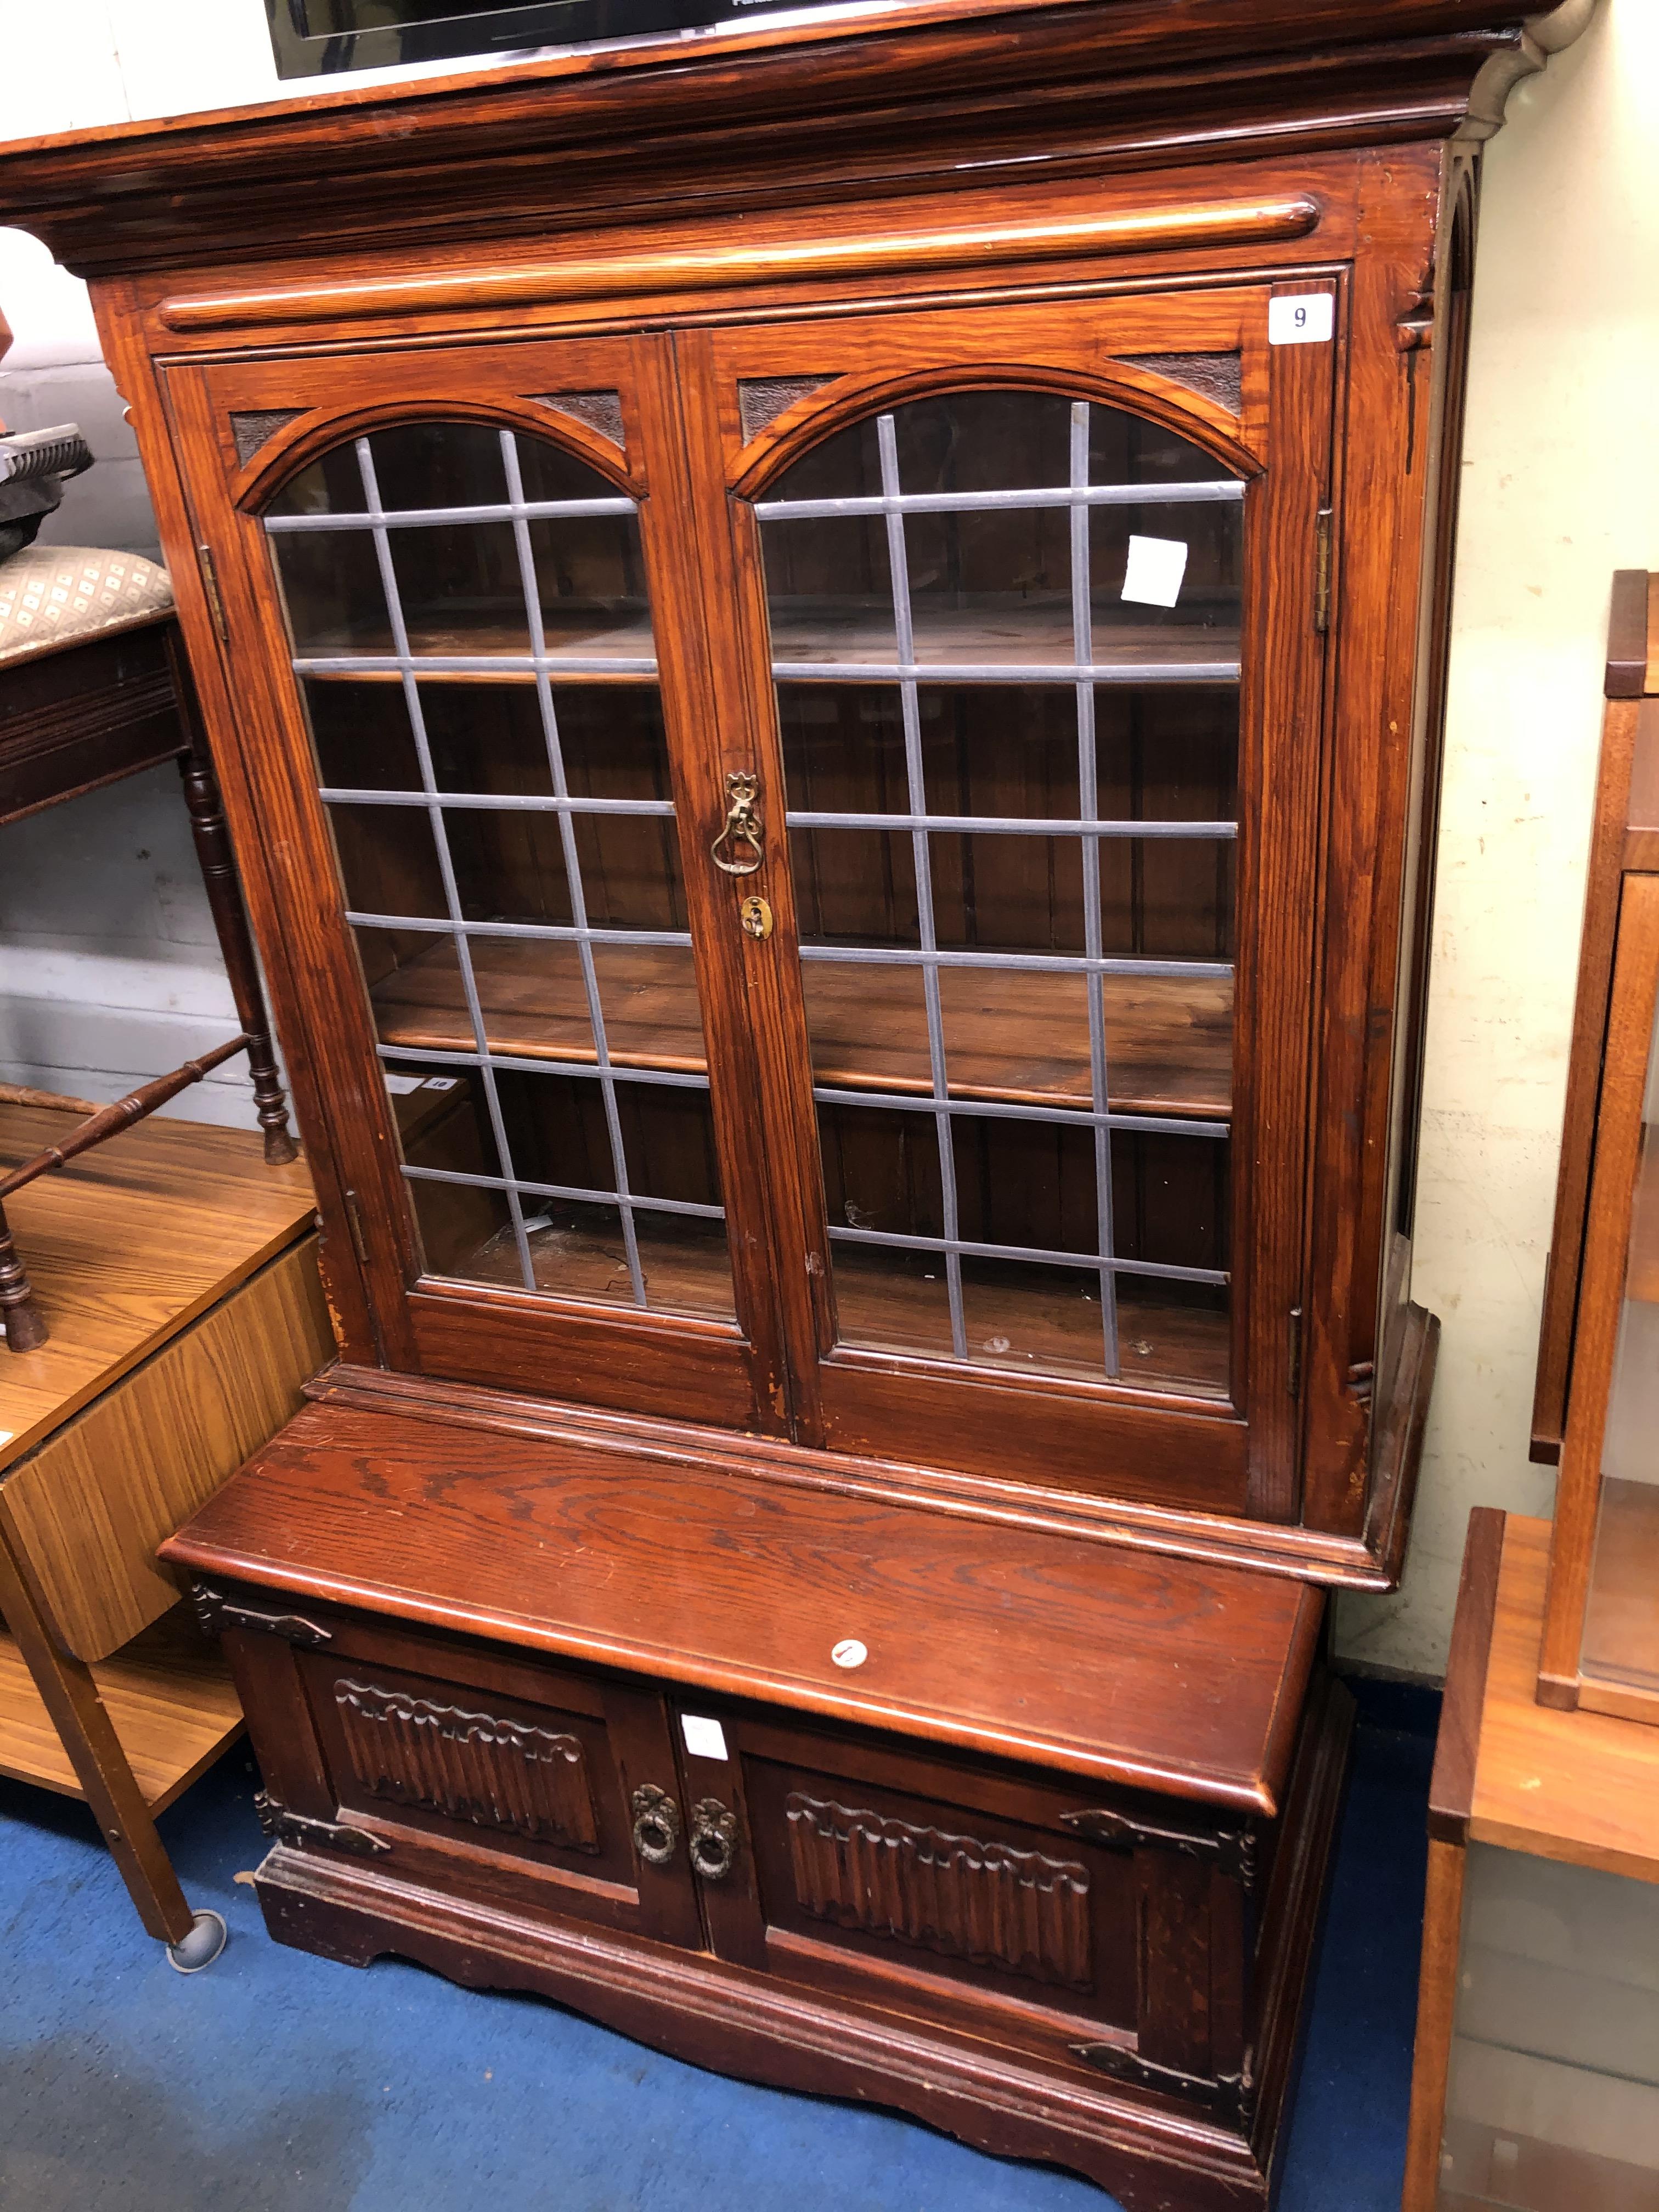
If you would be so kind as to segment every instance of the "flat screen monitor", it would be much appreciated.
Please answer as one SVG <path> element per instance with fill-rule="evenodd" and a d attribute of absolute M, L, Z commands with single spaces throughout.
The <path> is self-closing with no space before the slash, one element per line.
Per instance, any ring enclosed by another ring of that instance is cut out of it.
<path fill-rule="evenodd" d="M 734 18 L 801 9 L 804 0 L 265 0 L 278 72 L 284 78 L 513 52 L 550 46 L 569 46 L 703 29 Z"/>

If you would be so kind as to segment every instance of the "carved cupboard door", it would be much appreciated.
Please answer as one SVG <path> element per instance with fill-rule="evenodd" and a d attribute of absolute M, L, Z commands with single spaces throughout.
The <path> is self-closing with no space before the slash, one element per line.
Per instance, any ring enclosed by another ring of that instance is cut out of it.
<path fill-rule="evenodd" d="M 216 1589 L 198 1599 L 206 1618 L 222 1630 L 265 1783 L 261 1819 L 278 1844 L 346 1860 L 387 1881 L 501 1900 L 509 1908 L 562 1914 L 696 1948 L 702 1942 L 699 1911 L 690 1875 L 665 1702 L 656 1686 L 308 1605 L 301 1614 Z"/>
<path fill-rule="evenodd" d="M 390 349 L 170 369 L 167 389 L 186 447 L 203 560 L 238 684 L 237 726 L 219 746 L 325 1218 L 331 1281 L 350 1355 L 391 1366 L 737 1427 L 779 1428 L 786 1420 L 740 936 L 708 918 L 718 870 L 701 858 L 722 826 L 700 605 L 690 587 L 683 459 L 667 341 L 621 338 Z"/>
<path fill-rule="evenodd" d="M 823 1731 L 753 1711 L 679 1711 L 689 1849 L 711 1948 L 727 1960 L 813 1990 L 901 2011 L 912 2008 L 1048 2057 L 1152 2087 L 1210 2084 L 1222 2106 L 1247 2073 L 1243 1906 L 1254 1856 L 1248 1821 L 1051 1777 L 967 1765 L 913 1747 Z"/>
<path fill-rule="evenodd" d="M 1253 283 L 1172 295 L 811 319 L 678 337 L 732 837 L 723 930 L 744 948 L 778 1199 L 781 1290 L 800 1434 L 831 1447 L 1218 1511 L 1290 1516 L 1297 1504 L 1297 1317 L 1303 1298 L 1322 743 L 1334 287 Z"/>

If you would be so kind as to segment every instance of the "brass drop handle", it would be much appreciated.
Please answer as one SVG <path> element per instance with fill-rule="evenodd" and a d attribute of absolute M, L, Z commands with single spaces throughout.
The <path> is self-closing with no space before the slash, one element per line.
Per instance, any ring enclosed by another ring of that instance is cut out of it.
<path fill-rule="evenodd" d="M 722 871 L 734 876 L 750 875 L 760 869 L 764 859 L 763 825 L 757 811 L 758 779 L 753 772 L 729 772 L 724 780 L 728 808 L 724 825 L 711 846 L 711 857 Z M 747 853 L 738 850 L 746 844 Z"/>
<path fill-rule="evenodd" d="M 632 1792 L 631 1808 L 635 1815 L 632 1832 L 635 1849 L 641 1861 L 653 1866 L 665 1865 L 673 1859 L 681 1838 L 682 1821 L 678 1805 L 667 1793 L 654 1785 L 643 1784 Z"/>
<path fill-rule="evenodd" d="M 690 1860 L 696 1873 L 706 1881 L 723 1881 L 731 1872 L 737 1858 L 737 1823 L 735 1814 L 716 1800 L 710 1798 L 700 1801 L 693 1807 L 690 1847 Z"/>

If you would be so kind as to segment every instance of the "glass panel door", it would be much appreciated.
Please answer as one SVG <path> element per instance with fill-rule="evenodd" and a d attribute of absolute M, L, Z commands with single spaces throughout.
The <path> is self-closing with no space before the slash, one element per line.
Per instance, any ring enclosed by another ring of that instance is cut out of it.
<path fill-rule="evenodd" d="M 324 803 L 402 1149 L 402 1164 L 427 1274 L 605 1305 L 730 1319 L 734 1300 L 650 605 L 635 501 L 583 459 L 526 430 L 430 418 L 343 441 L 290 478 L 264 513 Z"/>
<path fill-rule="evenodd" d="M 1230 1380 L 1230 1177 L 1243 483 L 1199 446 L 1128 410 L 1051 392 L 986 388 L 921 398 L 857 422 L 809 451 L 757 501 L 803 978 L 840 1342 L 1012 1371 L 1226 1396 Z"/>

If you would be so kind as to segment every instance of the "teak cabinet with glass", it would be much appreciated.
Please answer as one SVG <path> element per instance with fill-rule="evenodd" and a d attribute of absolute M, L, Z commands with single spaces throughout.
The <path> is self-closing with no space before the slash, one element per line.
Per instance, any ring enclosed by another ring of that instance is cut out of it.
<path fill-rule="evenodd" d="M 170 1546 L 232 1652 L 269 1790 L 265 1913 L 284 1938 L 361 1960 L 393 1947 L 464 1976 L 542 1988 L 711 2063 L 896 2101 L 994 2148 L 1078 2163 L 1130 2201 L 1233 2205 L 1266 2195 L 1341 1774 L 1347 1702 L 1316 1663 L 1324 1587 L 1387 1587 L 1401 1557 L 1436 1341 L 1408 1279 L 1418 1078 L 1476 162 L 1512 85 L 1581 27 L 1581 0 L 1540 17 L 1487 0 L 1210 0 L 1013 2 L 741 28 L 0 153 L 0 208 L 88 276 L 154 485 L 317 1180 L 341 1359 L 307 1413 Z"/>

